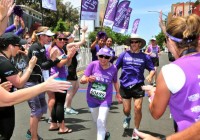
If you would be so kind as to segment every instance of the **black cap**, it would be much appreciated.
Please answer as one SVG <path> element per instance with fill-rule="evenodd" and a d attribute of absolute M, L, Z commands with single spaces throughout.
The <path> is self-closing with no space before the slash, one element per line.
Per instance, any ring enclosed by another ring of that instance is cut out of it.
<path fill-rule="evenodd" d="M 22 39 L 17 35 L 14 34 L 10 32 L 9 33 L 5 33 L 1 36 L 0 37 L 0 41 L 1 45 L 8 46 L 10 44 L 15 45 L 13 46 L 17 46 L 17 45 L 21 47 L 21 45 L 23 45 L 27 43 L 26 41 Z"/>

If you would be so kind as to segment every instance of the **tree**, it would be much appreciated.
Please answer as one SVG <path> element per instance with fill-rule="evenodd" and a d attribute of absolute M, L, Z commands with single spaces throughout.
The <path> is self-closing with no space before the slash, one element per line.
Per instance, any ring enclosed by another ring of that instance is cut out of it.
<path fill-rule="evenodd" d="M 103 30 L 104 31 L 106 32 L 107 36 L 112 38 L 113 39 L 113 43 L 117 43 L 119 45 L 126 44 L 129 37 L 130 39 L 130 36 L 129 35 L 125 35 L 113 32 L 111 28 L 107 27 L 104 27 Z M 97 33 L 102 29 L 100 28 L 99 28 L 93 32 L 90 32 L 88 37 L 90 41 L 91 42 L 93 42 L 95 40 Z"/>
<path fill-rule="evenodd" d="M 63 22 L 61 18 L 57 23 L 57 25 L 54 29 L 53 31 L 55 32 L 59 31 L 64 32 L 62 31 L 67 31 L 68 30 L 65 22 L 64 21 Z"/>
<path fill-rule="evenodd" d="M 69 24 L 74 25 L 78 23 L 79 21 L 79 13 L 77 9 L 72 6 L 70 2 L 63 3 L 62 0 L 56 0 L 57 7 L 57 11 L 54 11 L 47 9 L 41 7 L 42 1 L 43 0 L 16 0 L 16 4 L 19 5 L 25 5 L 32 8 L 33 9 L 39 12 L 43 13 L 43 25 L 53 28 L 55 28 L 57 26 L 57 22 L 61 19 L 67 23 L 71 23 Z"/>
<path fill-rule="evenodd" d="M 163 32 L 160 32 L 157 36 L 156 34 L 156 39 L 157 43 L 161 48 L 163 51 L 164 47 L 163 45 L 165 41 L 165 36 Z"/>

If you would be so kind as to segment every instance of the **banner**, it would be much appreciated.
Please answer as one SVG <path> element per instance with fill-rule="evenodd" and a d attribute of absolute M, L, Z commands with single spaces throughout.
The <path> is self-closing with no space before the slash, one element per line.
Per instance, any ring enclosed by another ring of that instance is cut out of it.
<path fill-rule="evenodd" d="M 51 9 L 49 10 L 57 11 L 56 2 L 56 0 L 42 0 L 42 7 L 46 9 Z"/>
<path fill-rule="evenodd" d="M 113 31 L 119 33 L 123 33 L 121 34 L 125 33 L 125 29 L 123 29 L 125 19 L 127 11 L 129 7 L 130 3 L 130 1 L 123 1 L 119 3 L 116 14 L 113 27 Z"/>
<path fill-rule="evenodd" d="M 132 34 L 136 34 L 137 32 L 138 27 L 140 20 L 141 19 L 136 19 L 133 23 Z"/>
<path fill-rule="evenodd" d="M 124 22 L 123 29 L 125 29 L 125 33 L 124 31 L 125 34 L 128 30 L 130 18 L 132 12 L 132 8 L 130 7 L 129 7 L 126 13 L 125 21 Z"/>
<path fill-rule="evenodd" d="M 109 0 L 107 6 L 106 11 L 104 17 L 103 26 L 106 26 L 112 28 L 112 27 L 114 24 L 115 15 L 117 10 L 117 7 L 119 0 Z"/>
<path fill-rule="evenodd" d="M 81 3 L 81 20 L 96 20 L 97 18 L 97 12 L 98 4 L 98 0 L 82 0 Z"/>

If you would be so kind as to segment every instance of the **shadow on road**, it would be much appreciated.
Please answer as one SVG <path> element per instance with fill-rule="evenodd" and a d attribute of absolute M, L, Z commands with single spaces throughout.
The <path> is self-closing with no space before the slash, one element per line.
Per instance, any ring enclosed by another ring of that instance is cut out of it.
<path fill-rule="evenodd" d="M 122 135 L 122 137 L 131 137 L 133 132 L 133 129 L 124 129 L 124 131 Z M 152 136 L 161 138 L 165 136 L 165 135 L 160 134 L 148 131 L 142 130 L 140 130 L 141 132 L 152 135 Z"/>
<path fill-rule="evenodd" d="M 65 121 L 64 119 L 65 123 L 69 124 L 73 124 L 73 125 L 77 123 L 81 123 L 90 121 L 92 120 L 86 120 L 75 118 L 65 118 Z"/>
<path fill-rule="evenodd" d="M 76 132 L 84 130 L 90 130 L 92 128 L 86 128 L 85 126 L 78 124 L 74 124 L 72 125 L 68 125 L 66 126 L 73 130 L 73 132 Z"/>
<path fill-rule="evenodd" d="M 118 105 L 119 105 L 117 101 L 113 101 L 111 107 L 110 106 L 110 111 L 108 112 L 113 113 L 120 113 Z M 119 110 L 117 111 L 114 110 Z"/>
<path fill-rule="evenodd" d="M 80 108 L 75 110 L 79 112 L 79 114 L 90 113 L 90 110 L 89 112 L 88 108 Z"/>

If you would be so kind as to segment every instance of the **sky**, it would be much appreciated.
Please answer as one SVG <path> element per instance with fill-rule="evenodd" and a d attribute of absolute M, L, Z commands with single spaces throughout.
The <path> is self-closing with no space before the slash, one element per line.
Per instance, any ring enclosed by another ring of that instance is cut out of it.
<path fill-rule="evenodd" d="M 129 30 L 127 34 L 130 34 L 132 29 L 133 23 L 135 19 L 140 18 L 140 22 L 138 27 L 137 34 L 143 38 L 144 38 L 148 43 L 150 39 L 159 33 L 160 33 L 161 30 L 160 30 L 158 22 L 159 22 L 159 13 L 156 12 L 147 12 L 150 11 L 157 11 L 159 12 L 161 9 L 163 12 L 163 14 L 167 15 L 171 10 L 171 5 L 180 2 L 187 2 L 192 1 L 190 2 L 194 2 L 197 0 L 130 0 L 131 2 L 130 6 L 133 10 L 132 11 L 131 18 L 129 24 Z M 77 7 L 81 5 L 81 0 L 62 0 L 65 2 L 67 1 L 71 2 L 74 7 Z M 163 16 L 163 19 L 165 19 L 165 16 Z M 122 0 L 120 0 L 121 3 Z"/>

